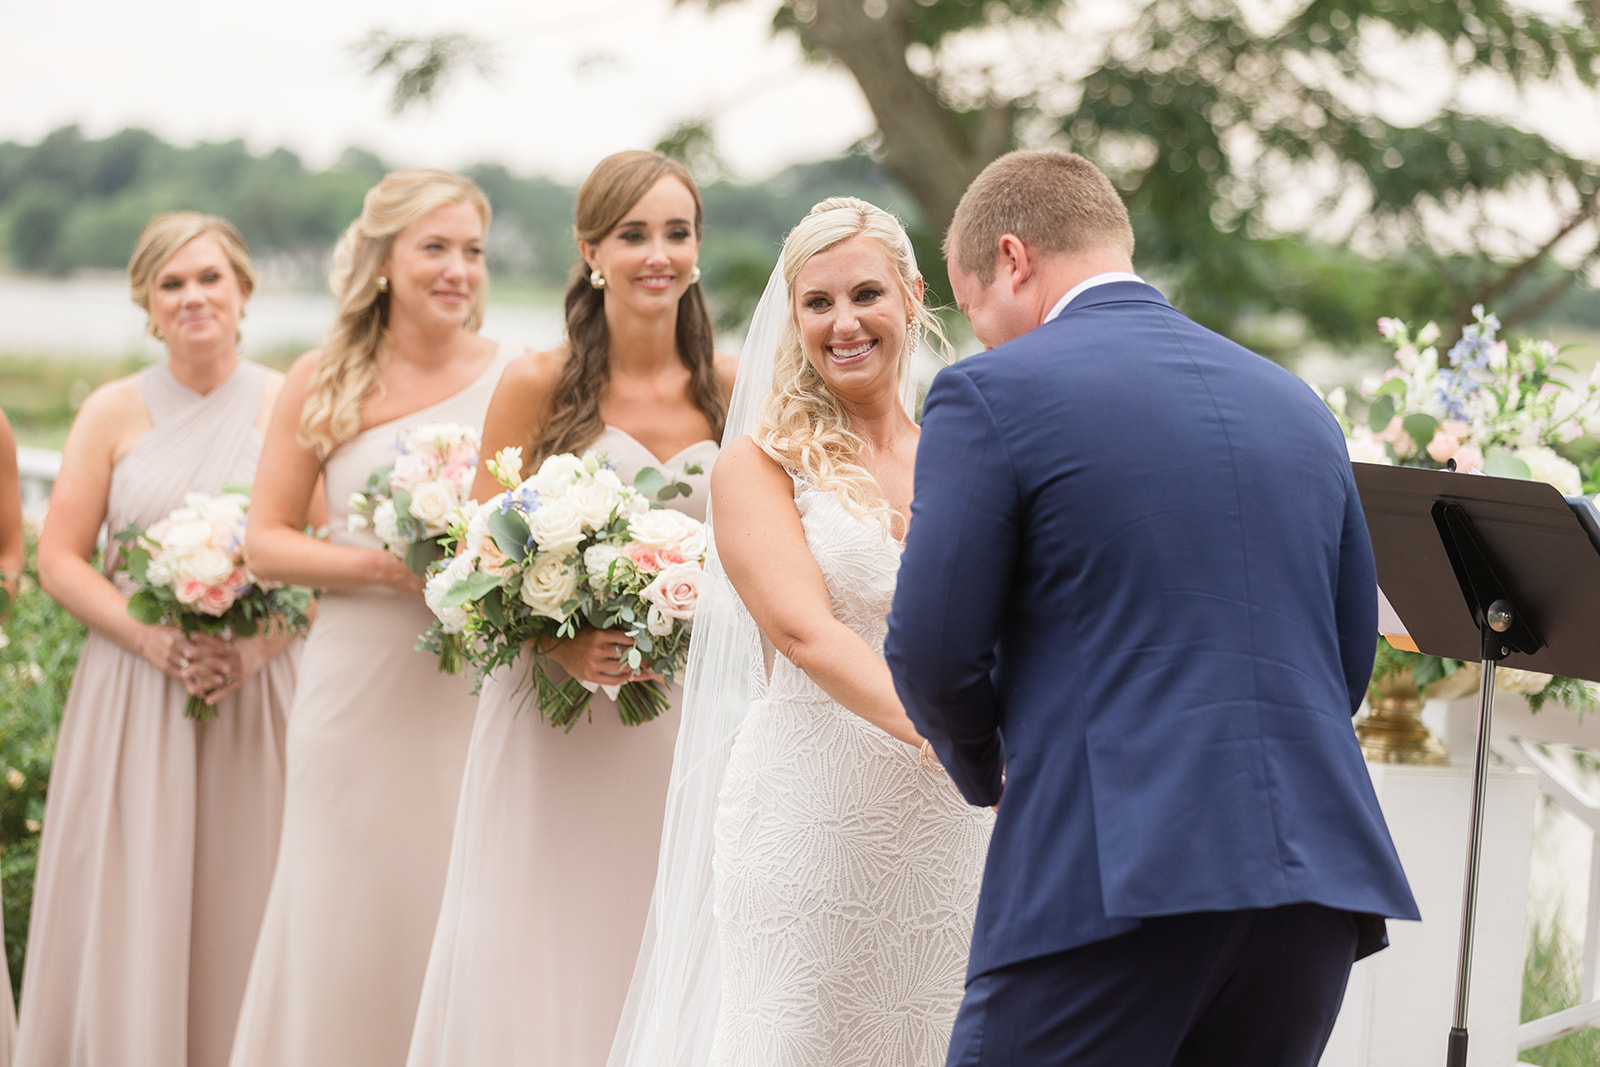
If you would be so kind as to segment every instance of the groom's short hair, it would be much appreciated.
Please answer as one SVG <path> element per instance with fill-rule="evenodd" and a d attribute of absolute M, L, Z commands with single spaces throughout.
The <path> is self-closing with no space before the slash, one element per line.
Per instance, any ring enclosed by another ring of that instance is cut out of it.
<path fill-rule="evenodd" d="M 993 279 L 999 240 L 1008 232 L 1030 247 L 1053 252 L 1071 253 L 1106 244 L 1132 256 L 1134 236 L 1126 206 L 1108 178 L 1085 157 L 1062 151 L 1014 151 L 992 161 L 968 187 L 955 211 L 944 242 L 944 257 L 986 287 Z"/>

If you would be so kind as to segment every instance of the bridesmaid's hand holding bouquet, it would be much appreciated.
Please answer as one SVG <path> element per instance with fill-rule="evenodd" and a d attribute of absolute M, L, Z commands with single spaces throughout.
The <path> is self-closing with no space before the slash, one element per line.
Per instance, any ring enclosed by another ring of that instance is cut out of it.
<path fill-rule="evenodd" d="M 464 507 L 451 531 L 460 553 L 429 579 L 425 599 L 438 620 L 424 636 L 423 645 L 441 652 L 441 662 L 463 655 L 482 677 L 517 658 L 525 644 L 573 638 L 583 626 L 626 633 L 633 646 L 620 653 L 622 666 L 635 673 L 651 673 L 670 685 L 684 664 L 708 546 L 700 522 L 675 510 L 651 508 L 651 500 L 688 494 L 689 486 L 650 467 L 640 472 L 633 486 L 625 486 L 602 454 L 549 456 L 533 476 L 520 482 L 521 450 L 508 448 L 487 465 L 506 490 L 482 505 Z M 597 684 L 570 678 L 558 682 L 549 675 L 543 655 L 531 657 L 533 694 L 544 720 L 570 730 L 588 706 Z M 655 719 L 670 701 L 654 681 L 639 680 L 604 689 L 616 700 L 623 724 L 636 725 Z"/>
<path fill-rule="evenodd" d="M 123 546 L 125 568 L 137 587 L 128 603 L 128 615 L 143 623 L 176 625 L 188 637 L 203 634 L 229 641 L 266 631 L 284 637 L 305 632 L 309 627 L 309 607 L 314 594 L 308 589 L 263 581 L 250 572 L 243 558 L 244 531 L 249 498 L 246 492 L 226 491 L 219 495 L 188 493 L 184 505 L 142 531 L 131 525 L 114 536 Z M 190 694 L 184 715 L 202 721 L 214 719 L 216 711 L 203 694 Z M 237 680 L 229 678 L 218 688 L 228 688 Z"/>

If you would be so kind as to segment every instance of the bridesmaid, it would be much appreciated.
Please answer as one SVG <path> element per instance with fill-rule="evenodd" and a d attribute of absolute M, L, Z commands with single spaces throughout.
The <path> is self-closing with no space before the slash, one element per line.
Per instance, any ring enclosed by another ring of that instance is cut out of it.
<path fill-rule="evenodd" d="M 481 426 L 491 392 L 511 352 L 478 335 L 488 291 L 483 253 L 490 207 L 475 183 L 438 170 L 401 170 L 388 175 L 366 195 L 362 216 L 349 226 L 336 251 L 332 283 L 340 308 L 326 345 L 296 361 L 271 421 L 246 538 L 252 566 L 264 576 L 326 589 L 306 654 L 288 739 L 288 780 L 280 854 L 231 1059 L 233 1067 L 399 1065 L 405 1056 L 445 877 L 451 831 L 475 704 L 464 677 L 439 673 L 434 658 L 413 648 L 432 617 L 421 600 L 422 583 L 369 532 L 347 530 L 347 502 L 373 471 L 394 461 L 393 445 L 413 427 L 439 421 Z M 332 524 L 328 542 L 304 534 L 299 519 L 322 477 Z"/>
<path fill-rule="evenodd" d="M 591 713 L 566 734 L 522 708 L 526 664 L 521 661 L 485 682 L 476 720 L 442 908 L 408 1063 L 411 1067 L 493 1064 L 497 1067 L 601 1067 L 607 1058 L 636 959 L 652 888 L 678 720 L 677 705 L 644 726 L 624 727 L 613 703 L 597 692 Z M 672 504 L 701 518 L 737 362 L 713 354 L 711 325 L 697 280 L 702 210 L 697 186 L 682 166 L 653 152 L 629 151 L 603 159 L 580 187 L 575 211 L 581 265 L 566 292 L 567 345 L 515 360 L 494 392 L 485 426 L 484 457 L 506 446 L 525 446 L 525 472 L 553 453 L 593 449 L 607 452 L 626 483 L 644 466 L 675 471 L 699 462 L 704 473 L 684 477 L 695 491 Z M 626 679 L 619 657 L 632 642 L 620 632 L 586 630 L 548 650 L 548 658 L 575 677 L 611 685 Z M 498 489 L 481 465 L 474 492 L 484 500 Z"/>
<path fill-rule="evenodd" d="M 239 357 L 237 327 L 257 280 L 237 229 L 220 218 L 181 211 L 156 217 L 141 234 L 128 268 L 132 298 L 149 316 L 149 331 L 167 346 L 168 360 L 91 393 L 70 429 L 37 552 L 42 588 L 89 629 L 63 715 L 49 788 L 32 908 L 16 1064 L 32 1067 L 105 1063 L 218 1067 L 225 1063 L 276 854 L 283 798 L 285 717 L 294 686 L 298 646 L 281 636 L 260 635 L 230 642 L 136 621 L 126 611 L 129 582 L 113 542 L 101 571 L 93 565 L 99 533 L 152 524 L 180 505 L 189 492 L 215 493 L 254 476 L 267 418 L 282 384 L 281 375 Z M 190 694 L 205 694 L 219 714 L 207 723 L 183 715 Z"/>

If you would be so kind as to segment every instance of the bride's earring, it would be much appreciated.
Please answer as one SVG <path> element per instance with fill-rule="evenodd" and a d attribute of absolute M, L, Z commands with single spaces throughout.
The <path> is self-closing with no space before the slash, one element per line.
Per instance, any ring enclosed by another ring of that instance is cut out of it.
<path fill-rule="evenodd" d="M 920 342 L 921 324 L 914 316 L 907 323 L 907 347 L 915 351 Z"/>
<path fill-rule="evenodd" d="M 589 283 L 594 290 L 603 290 L 606 286 L 606 280 L 598 268 L 593 268 L 589 276 Z"/>
<path fill-rule="evenodd" d="M 379 274 L 376 279 L 376 284 L 377 290 L 381 293 L 386 293 L 389 289 L 389 281 L 386 276 Z"/>
<path fill-rule="evenodd" d="M 696 284 L 701 280 L 702 274 L 697 262 L 689 277 L 689 284 L 692 285 Z"/>

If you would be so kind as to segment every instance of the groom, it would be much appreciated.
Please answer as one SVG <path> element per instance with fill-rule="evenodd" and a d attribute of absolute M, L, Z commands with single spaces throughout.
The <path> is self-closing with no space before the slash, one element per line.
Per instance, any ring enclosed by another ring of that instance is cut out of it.
<path fill-rule="evenodd" d="M 1376 630 L 1375 577 L 1369 540 L 1339 425 L 1313 391 L 1287 371 L 1190 322 L 1132 272 L 1133 236 L 1126 209 L 1109 181 L 1085 159 L 1060 152 L 1014 152 L 989 165 L 963 196 L 944 247 L 956 299 L 987 351 L 941 371 L 926 398 L 912 518 L 885 648 L 904 705 L 969 803 L 999 806 L 973 937 L 967 988 L 949 1051 L 949 1067 L 1154 1067 L 1213 1064 L 1241 1067 L 1315 1067 L 1333 1024 L 1353 961 L 1386 945 L 1384 917 L 1419 918 L 1350 726 L 1373 665 Z"/>

